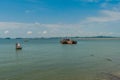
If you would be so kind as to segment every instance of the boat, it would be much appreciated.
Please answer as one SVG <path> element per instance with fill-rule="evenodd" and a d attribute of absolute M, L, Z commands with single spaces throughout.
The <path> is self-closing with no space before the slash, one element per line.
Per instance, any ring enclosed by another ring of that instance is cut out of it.
<path fill-rule="evenodd" d="M 69 39 L 64 39 L 59 42 L 62 44 L 77 44 L 77 41 L 76 41 Z"/>
<path fill-rule="evenodd" d="M 21 43 L 16 43 L 16 50 L 21 50 L 22 48 L 20 44 Z"/>

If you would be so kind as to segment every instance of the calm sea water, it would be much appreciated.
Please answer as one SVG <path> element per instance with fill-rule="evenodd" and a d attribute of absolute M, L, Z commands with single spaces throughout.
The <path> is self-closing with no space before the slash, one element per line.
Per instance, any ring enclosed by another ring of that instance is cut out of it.
<path fill-rule="evenodd" d="M 103 73 L 109 73 L 120 74 L 120 40 L 78 40 L 78 44 L 76 45 L 63 45 L 59 43 L 60 39 L 42 39 L 30 40 L 27 42 L 22 41 L 24 40 L 16 39 L 18 40 L 12 39 L 0 39 L 0 80 L 106 80 L 100 75 Z M 21 43 L 23 48 L 22 50 L 17 50 L 16 52 L 15 45 L 16 42 L 20 42 Z"/>

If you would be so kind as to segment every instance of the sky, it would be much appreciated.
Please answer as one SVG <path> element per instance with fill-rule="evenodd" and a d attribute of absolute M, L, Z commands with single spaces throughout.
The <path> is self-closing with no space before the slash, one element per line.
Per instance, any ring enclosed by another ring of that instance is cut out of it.
<path fill-rule="evenodd" d="M 4 38 L 7 37 L 15 38 L 18 37 L 26 38 L 47 37 L 71 37 L 76 36 L 80 37 L 93 36 L 113 36 L 120 37 L 120 0 L 0 0 L 0 37 Z"/>

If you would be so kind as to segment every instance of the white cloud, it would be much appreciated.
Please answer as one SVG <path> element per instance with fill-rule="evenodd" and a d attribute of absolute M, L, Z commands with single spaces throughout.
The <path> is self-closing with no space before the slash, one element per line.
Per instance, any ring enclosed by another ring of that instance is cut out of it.
<path fill-rule="evenodd" d="M 32 31 L 28 31 L 27 33 L 28 35 L 32 34 Z"/>
<path fill-rule="evenodd" d="M 43 34 L 47 34 L 47 31 L 43 31 Z"/>
<path fill-rule="evenodd" d="M 9 31 L 7 30 L 3 32 L 5 33 L 3 34 L 9 34 Z"/>
<path fill-rule="evenodd" d="M 11 29 L 13 29 L 25 27 L 30 27 L 34 25 L 33 23 L 24 23 L 12 22 L 0 22 L 0 29 L 8 29 L 6 28 Z"/>
<path fill-rule="evenodd" d="M 120 11 L 120 0 L 107 0 L 103 2 L 99 5 L 104 9 L 117 11 Z M 115 2 L 115 4 L 112 3 Z"/>
<path fill-rule="evenodd" d="M 116 11 L 102 10 L 103 11 L 99 11 L 101 12 L 101 16 L 95 17 L 88 17 L 85 21 L 90 23 L 93 22 L 100 22 L 98 23 L 105 22 L 109 22 L 113 21 L 111 22 L 115 21 L 119 21 L 120 19 L 120 12 Z"/>
<path fill-rule="evenodd" d="M 116 33 L 110 32 L 89 32 L 83 31 L 82 33 L 78 33 L 82 36 L 111 36 L 115 34 L 116 36 Z"/>
<path fill-rule="evenodd" d="M 96 25 L 91 25 L 91 23 L 93 24 L 97 22 L 95 21 L 100 22 L 105 22 L 103 21 L 99 21 L 102 19 L 99 17 L 95 17 L 93 18 L 97 18 L 95 19 L 92 18 L 94 17 L 89 17 L 91 18 L 86 20 L 90 22 L 87 25 L 86 23 L 82 24 L 41 24 L 37 22 L 38 23 L 24 23 L 8 22 L 0 22 L 0 24 L 2 24 L 2 26 L 0 25 L 0 31 L 4 30 L 4 34 L 2 34 L 3 37 L 5 33 L 6 34 L 10 33 L 9 32 L 8 30 L 12 31 L 11 35 L 9 36 L 13 35 L 12 36 L 20 37 L 18 36 L 23 37 L 47 37 L 62 36 L 60 37 L 65 36 L 90 36 L 101 35 L 106 34 L 104 35 L 109 35 L 111 34 L 112 36 L 112 32 L 108 34 L 108 33 L 97 31 L 99 32 L 95 32 L 91 30 L 95 27 L 92 27 L 97 25 L 95 24 Z M 113 16 L 111 15 L 115 13 L 111 13 L 105 12 L 107 15 L 107 17 L 109 13 L 109 16 Z M 89 30 L 85 30 L 89 27 L 90 28 Z M 99 26 L 96 27 L 101 27 L 101 25 Z M 104 25 L 102 25 L 103 28 Z M 3 25 L 5 27 L 2 27 Z M 49 30 L 49 35 L 48 33 Z M 34 35 L 33 33 L 34 31 Z"/>
<path fill-rule="evenodd" d="M 38 22 L 33 23 L 36 25 L 42 25 Z"/>
<path fill-rule="evenodd" d="M 46 37 L 50 36 L 48 37 L 61 36 L 88 36 L 105 35 L 113 35 L 114 33 L 109 31 L 107 32 L 106 30 L 106 32 L 98 30 L 98 32 L 95 32 L 96 28 L 95 30 L 96 27 L 98 28 L 103 27 L 101 28 L 108 26 L 110 26 L 109 23 L 113 22 L 120 21 L 120 12 L 118 11 L 106 10 L 102 10 L 101 12 L 100 10 L 100 15 L 98 16 L 89 17 L 85 19 L 83 20 L 85 21 L 78 23 L 80 24 L 43 24 L 38 22 L 32 23 L 26 23 L 10 22 L 0 22 L 0 31 L 5 31 L 3 35 L 4 37 L 4 34 L 8 34 L 10 30 L 12 33 L 10 34 L 18 37 L 21 36 L 26 36 L 24 37 L 28 36 L 33 37 L 39 36 L 37 37 L 43 36 L 41 37 Z M 99 22 L 100 24 L 100 25 L 98 24 Z M 86 28 L 90 27 L 89 28 L 89 29 Z M 106 23 L 104 24 L 102 23 Z M 94 25 L 95 27 L 93 27 Z M 100 29 L 102 30 L 104 29 Z M 106 24 L 107 23 L 107 25 Z"/>
<path fill-rule="evenodd" d="M 111 35 L 115 34 L 112 32 L 99 32 L 98 35 L 103 35 L 104 36 Z"/>
<path fill-rule="evenodd" d="M 59 35 L 57 36 L 61 35 L 62 32 L 65 31 L 69 30 L 70 33 L 70 31 L 73 27 L 75 25 L 65 24 L 41 24 L 37 22 L 35 23 L 17 23 L 18 24 L 20 25 L 16 25 L 16 23 L 13 25 L 16 27 L 16 28 L 17 29 L 13 28 L 13 32 L 17 34 L 23 34 L 24 37 L 26 32 L 27 32 L 27 36 L 35 36 L 33 35 L 38 36 L 55 36 Z M 34 34 L 32 33 L 31 35 L 31 31 L 35 33 Z M 13 27 L 8 27 L 10 28 L 6 28 L 9 29 Z M 63 36 L 67 34 L 62 34 Z M 11 26 L 10 23 L 9 26 Z M 30 30 L 29 32 L 27 31 Z M 49 30 L 49 35 L 48 33 Z M 5 26 L 4 27 L 5 29 Z M 19 27 L 20 26 L 22 27 Z"/>

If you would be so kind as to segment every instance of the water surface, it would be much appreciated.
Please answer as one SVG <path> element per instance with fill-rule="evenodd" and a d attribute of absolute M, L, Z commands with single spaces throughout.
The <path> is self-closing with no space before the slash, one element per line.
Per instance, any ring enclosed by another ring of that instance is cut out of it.
<path fill-rule="evenodd" d="M 0 80 L 102 80 L 102 78 L 98 76 L 102 73 L 120 73 L 120 40 L 78 40 L 78 44 L 76 45 L 63 45 L 59 43 L 60 39 L 32 39 L 27 42 L 25 42 L 21 39 L 0 39 Z M 16 50 L 15 48 L 15 44 L 16 42 L 20 42 L 22 44 L 23 48 L 22 50 Z"/>

